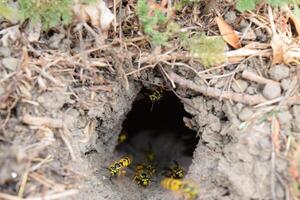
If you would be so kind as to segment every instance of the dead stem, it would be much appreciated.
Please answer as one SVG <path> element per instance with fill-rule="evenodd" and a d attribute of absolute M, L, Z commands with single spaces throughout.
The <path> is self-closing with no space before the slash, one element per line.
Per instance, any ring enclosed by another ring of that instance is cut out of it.
<path fill-rule="evenodd" d="M 63 126 L 63 120 L 61 119 L 55 119 L 47 117 L 40 117 L 32 116 L 28 114 L 26 114 L 22 117 L 22 121 L 27 124 L 31 125 L 40 126 L 46 126 L 52 128 L 62 128 Z"/>
<path fill-rule="evenodd" d="M 193 82 L 184 78 L 179 76 L 173 72 L 170 72 L 169 75 L 171 80 L 172 80 L 181 86 L 187 88 L 191 89 L 202 94 L 206 96 L 217 98 L 220 98 L 221 94 L 224 99 L 232 100 L 236 102 L 240 102 L 249 105 L 254 105 L 265 102 L 267 100 L 260 95 L 250 95 L 238 93 L 227 91 L 222 92 L 221 90 L 212 87 L 204 86 L 199 86 L 197 85 Z"/>
<path fill-rule="evenodd" d="M 265 78 L 254 73 L 246 70 L 244 72 L 243 70 L 242 76 L 243 78 L 257 83 L 262 84 L 272 83 L 279 84 L 279 83 L 270 79 Z"/>

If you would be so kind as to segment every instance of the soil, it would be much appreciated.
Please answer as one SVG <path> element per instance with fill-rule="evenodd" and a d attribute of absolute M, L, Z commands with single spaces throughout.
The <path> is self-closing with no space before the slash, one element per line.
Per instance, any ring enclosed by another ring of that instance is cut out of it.
<path fill-rule="evenodd" d="M 269 59 L 257 57 L 249 58 L 241 63 L 214 69 L 208 74 L 209 78 L 197 77 L 188 68 L 178 67 L 173 68 L 162 62 L 156 67 L 143 70 L 139 74 L 125 75 L 137 69 L 137 65 L 129 62 L 134 50 L 127 51 L 118 47 L 104 48 L 87 55 L 90 59 L 98 58 L 102 66 L 92 66 L 91 61 L 74 58 L 83 49 L 79 42 L 74 44 L 75 38 L 62 31 L 54 30 L 58 33 L 49 38 L 47 34 L 42 35 L 40 41 L 46 40 L 50 43 L 37 42 L 29 46 L 22 37 L 5 47 L 0 47 L 0 114 L 1 120 L 0 143 L 0 199 L 42 198 L 56 194 L 62 195 L 53 199 L 123 199 L 136 200 L 183 199 L 182 195 L 163 189 L 159 183 L 164 176 L 159 172 L 148 188 L 139 187 L 132 179 L 134 168 L 129 168 L 126 175 L 111 179 L 107 168 L 114 162 L 129 154 L 135 163 L 144 163 L 144 153 L 150 143 L 156 158 L 157 171 L 161 172 L 176 159 L 186 171 L 186 178 L 199 186 L 199 199 L 250 199 L 288 199 L 289 195 L 296 194 L 290 189 L 291 175 L 288 170 L 295 159 L 297 142 L 299 138 L 300 126 L 300 100 L 290 102 L 288 97 L 299 94 L 299 81 L 296 77 L 298 67 L 281 65 L 271 67 Z M 199 85 L 207 85 L 213 88 L 245 95 L 259 95 L 263 98 L 274 100 L 278 97 L 283 97 L 279 101 L 259 103 L 252 105 L 222 96 L 217 97 L 206 93 L 199 93 L 177 81 L 174 89 L 161 68 L 175 73 Z M 129 138 L 124 145 L 118 145 L 118 137 L 124 128 L 124 124 L 135 104 L 145 101 L 146 111 L 137 117 Z M 152 113 L 159 112 L 162 116 L 161 120 L 177 115 L 171 111 L 178 108 L 180 104 L 184 110 L 178 122 L 171 122 L 165 127 L 144 127 L 139 123 L 156 124 L 155 118 L 146 118 Z M 244 71 L 252 72 L 269 80 L 267 84 L 250 80 L 242 76 Z M 152 105 L 148 100 L 149 93 L 163 87 L 162 98 Z M 191 65 L 198 71 L 205 71 L 206 68 L 191 60 L 186 62 Z M 175 106 L 168 102 L 168 94 L 172 94 L 179 103 Z M 234 12 L 230 12 L 226 15 L 228 22 L 237 20 Z M 263 38 L 256 29 L 251 29 L 254 36 Z M 58 41 L 57 37 L 65 41 L 52 44 L 51 40 Z M 85 40 L 89 41 L 91 36 L 86 32 Z M 234 72 L 233 76 L 217 76 Z M 192 154 L 184 153 L 187 148 L 192 150 Z M 179 127 L 180 123 L 184 124 L 187 130 Z M 170 105 L 169 110 L 160 111 Z M 85 49 L 93 48 L 90 43 Z M 148 55 L 157 56 L 154 51 Z M 1 29 L 8 28 L 3 24 Z M 154 111 L 150 111 L 151 105 Z"/>

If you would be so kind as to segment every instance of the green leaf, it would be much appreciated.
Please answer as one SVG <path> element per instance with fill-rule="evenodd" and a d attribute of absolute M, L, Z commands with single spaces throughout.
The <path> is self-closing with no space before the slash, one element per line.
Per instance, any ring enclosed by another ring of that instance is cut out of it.
<path fill-rule="evenodd" d="M 196 35 L 186 41 L 186 43 L 188 46 L 191 52 L 194 57 L 200 59 L 202 64 L 206 67 L 210 67 L 214 65 L 224 63 L 226 60 L 225 52 L 226 48 L 226 44 L 222 37 L 220 36 L 214 36 Z"/>
<path fill-rule="evenodd" d="M 241 12 L 243 12 L 247 10 L 253 10 L 258 2 L 260 1 L 258 0 L 238 0 L 237 3 L 236 7 L 238 11 L 239 10 Z"/>
<path fill-rule="evenodd" d="M 160 26 L 164 25 L 167 21 L 167 19 L 165 15 L 160 11 L 159 10 L 155 10 L 151 12 L 146 0 L 138 0 L 137 7 L 137 15 L 141 24 L 143 28 L 144 33 L 149 36 L 150 40 L 155 44 L 160 45 L 165 44 L 168 39 L 168 34 L 165 32 L 161 32 L 157 30 Z"/>

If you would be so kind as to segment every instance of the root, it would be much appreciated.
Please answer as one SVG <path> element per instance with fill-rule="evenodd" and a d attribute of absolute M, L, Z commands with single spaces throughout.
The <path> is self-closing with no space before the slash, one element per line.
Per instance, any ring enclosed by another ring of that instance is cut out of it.
<path fill-rule="evenodd" d="M 260 95 L 250 95 L 238 93 L 236 93 L 229 91 L 223 91 L 215 88 L 202 85 L 202 86 L 197 85 L 193 82 L 182 77 L 178 75 L 173 72 L 169 72 L 169 75 L 170 79 L 179 85 L 183 87 L 191 89 L 202 94 L 206 96 L 215 98 L 219 99 L 220 97 L 237 102 L 243 103 L 249 105 L 254 105 L 266 102 L 266 99 Z"/>

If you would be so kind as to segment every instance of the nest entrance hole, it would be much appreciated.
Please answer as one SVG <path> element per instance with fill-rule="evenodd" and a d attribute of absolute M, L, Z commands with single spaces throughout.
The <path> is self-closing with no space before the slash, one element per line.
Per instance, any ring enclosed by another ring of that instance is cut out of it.
<path fill-rule="evenodd" d="M 143 89 L 137 97 L 136 101 L 133 104 L 132 109 L 128 114 L 123 124 L 123 129 L 119 136 L 119 138 L 124 134 L 126 134 L 126 140 L 116 146 L 116 151 L 122 155 L 131 155 L 133 162 L 133 170 L 135 165 L 152 162 L 155 166 L 157 171 L 157 179 L 161 179 L 161 176 L 166 168 L 171 167 L 176 162 L 187 171 L 192 161 L 194 151 L 199 141 L 195 132 L 186 127 L 183 121 L 183 117 L 190 117 L 188 113 L 184 111 L 184 106 L 173 92 L 165 91 L 160 91 L 161 97 L 156 101 L 151 101 L 149 96 L 157 91 Z M 149 152 L 154 154 L 154 161 L 149 161 L 148 156 Z"/>

